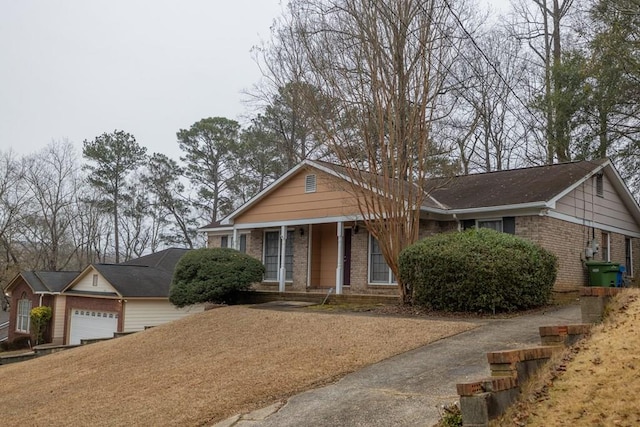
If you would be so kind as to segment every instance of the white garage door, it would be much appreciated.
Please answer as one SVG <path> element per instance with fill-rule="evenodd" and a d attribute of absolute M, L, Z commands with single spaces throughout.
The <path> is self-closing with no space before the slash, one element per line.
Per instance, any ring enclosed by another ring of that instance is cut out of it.
<path fill-rule="evenodd" d="M 80 344 L 80 339 L 87 339 L 113 337 L 113 333 L 117 331 L 118 315 L 115 313 L 92 310 L 72 309 L 70 329 L 70 344 Z"/>

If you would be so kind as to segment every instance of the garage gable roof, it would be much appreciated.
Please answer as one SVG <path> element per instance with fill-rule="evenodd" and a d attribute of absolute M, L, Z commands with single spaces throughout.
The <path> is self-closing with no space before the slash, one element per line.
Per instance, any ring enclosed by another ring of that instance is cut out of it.
<path fill-rule="evenodd" d="M 118 296 L 125 298 L 168 298 L 170 285 L 172 280 L 175 267 L 180 258 L 190 250 L 177 248 L 171 248 L 119 264 L 93 264 L 86 269 L 71 283 L 65 288 L 66 292 L 74 293 L 73 286 L 84 276 L 93 269 L 102 275 L 107 282 L 117 291 Z"/>

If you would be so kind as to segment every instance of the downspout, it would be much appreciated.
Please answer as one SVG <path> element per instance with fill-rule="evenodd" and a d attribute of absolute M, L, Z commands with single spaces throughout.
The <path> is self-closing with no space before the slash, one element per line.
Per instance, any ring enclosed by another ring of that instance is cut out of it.
<path fill-rule="evenodd" d="M 459 218 L 458 218 L 456 213 L 453 213 L 453 217 L 457 224 L 457 231 L 459 232 L 463 231 L 462 228 L 461 222 L 460 222 Z"/>

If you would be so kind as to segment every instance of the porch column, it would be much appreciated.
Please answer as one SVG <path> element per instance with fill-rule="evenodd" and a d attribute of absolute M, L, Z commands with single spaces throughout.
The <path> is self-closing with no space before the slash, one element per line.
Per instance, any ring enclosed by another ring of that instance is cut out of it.
<path fill-rule="evenodd" d="M 337 223 L 337 235 L 338 249 L 337 253 L 338 255 L 336 273 L 336 294 L 342 294 L 343 290 L 343 281 L 344 277 L 343 273 L 344 269 L 344 223 L 341 221 Z"/>
<path fill-rule="evenodd" d="M 281 243 L 281 251 L 280 264 L 279 287 L 279 292 L 285 292 L 286 268 L 285 260 L 286 250 L 287 230 L 286 226 L 282 225 L 280 233 Z"/>
<path fill-rule="evenodd" d="M 238 229 L 234 227 L 233 230 L 233 241 L 232 245 L 233 249 L 240 250 L 239 240 L 239 236 Z"/>

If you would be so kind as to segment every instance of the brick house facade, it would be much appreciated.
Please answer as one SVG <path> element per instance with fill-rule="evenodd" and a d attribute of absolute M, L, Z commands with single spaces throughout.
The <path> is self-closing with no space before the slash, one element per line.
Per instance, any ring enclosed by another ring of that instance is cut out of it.
<path fill-rule="evenodd" d="M 427 190 L 435 205 L 421 208 L 420 238 L 439 233 L 462 230 L 471 226 L 493 228 L 528 239 L 555 253 L 560 261 L 554 291 L 558 293 L 574 292 L 588 282 L 584 261 L 602 259 L 626 265 L 629 276 L 635 276 L 634 266 L 640 267 L 640 209 L 609 160 L 577 162 L 459 177 L 440 182 L 434 181 L 433 188 Z M 257 290 L 326 292 L 332 288 L 338 293 L 373 294 L 395 294 L 398 286 L 375 279 L 372 270 L 380 271 L 379 259 L 374 252 L 374 244 L 366 230 L 359 211 L 353 208 L 353 198 L 328 182 L 347 178 L 339 172 L 341 167 L 307 159 L 222 221 L 202 228 L 207 234 L 209 247 L 226 246 L 240 248 L 235 242 L 245 235 L 243 249 L 252 256 L 267 263 L 267 252 L 279 261 L 278 280 L 265 281 L 254 286 Z M 268 232 L 277 233 L 281 240 L 266 244 L 265 237 Z M 318 184 L 310 193 L 305 186 L 310 177 L 317 178 Z M 598 246 L 599 250 L 591 258 L 587 249 Z M 286 255 L 292 259 L 291 266 L 285 264 Z M 288 268 L 286 279 L 280 273 Z M 292 238 L 294 243 L 281 244 Z M 289 237 L 282 239 L 285 231 Z"/>

